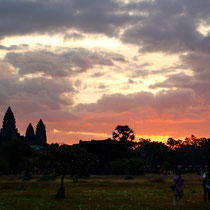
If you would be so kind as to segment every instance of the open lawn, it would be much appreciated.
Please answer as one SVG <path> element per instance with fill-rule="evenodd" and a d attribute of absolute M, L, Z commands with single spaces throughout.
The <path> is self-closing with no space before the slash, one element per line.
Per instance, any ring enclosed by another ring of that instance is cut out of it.
<path fill-rule="evenodd" d="M 125 180 L 123 176 L 93 176 L 89 179 L 83 180 L 79 180 L 78 183 L 73 183 L 70 179 L 66 178 L 64 183 L 66 190 L 66 198 L 62 200 L 58 200 L 54 199 L 56 193 L 59 186 L 59 179 L 52 181 L 37 181 L 37 178 L 33 178 L 31 181 L 27 182 L 22 181 L 22 177 L 13 176 L 0 177 L 0 210 L 17 210 L 15 209 L 26 210 L 41 209 L 45 210 L 60 209 L 58 210 L 73 209 L 98 209 L 102 210 L 115 209 L 146 209 L 173 209 L 172 203 L 173 193 L 170 188 L 172 183 L 173 175 L 166 175 L 168 176 L 161 175 L 146 174 L 142 176 L 137 176 L 132 180 Z M 183 209 L 196 209 L 194 210 L 210 209 L 210 203 L 204 204 L 203 201 L 202 180 L 201 176 L 193 174 L 185 174 L 184 176 L 186 184 L 183 201 Z"/>

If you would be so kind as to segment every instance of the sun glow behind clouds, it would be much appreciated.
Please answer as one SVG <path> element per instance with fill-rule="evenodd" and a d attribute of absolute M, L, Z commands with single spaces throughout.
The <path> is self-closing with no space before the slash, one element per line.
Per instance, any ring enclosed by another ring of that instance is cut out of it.
<path fill-rule="evenodd" d="M 57 129 L 53 129 L 53 132 L 56 133 L 62 133 L 64 135 L 73 135 L 75 134 L 85 136 L 93 136 L 97 138 L 107 138 L 109 137 L 107 133 L 90 132 L 80 131 L 62 131 Z"/>
<path fill-rule="evenodd" d="M 55 0 L 44 2 L 36 0 L 9 1 L 9 5 L 5 0 L 0 3 L 1 11 L 0 64 L 0 108 L 10 105 L 17 108 L 19 114 L 29 110 L 24 116 L 26 122 L 38 116 L 43 117 L 50 123 L 53 118 L 56 123 L 49 125 L 50 135 L 58 137 L 63 135 L 64 141 L 78 140 L 80 136 L 86 138 L 106 138 L 108 133 L 118 124 L 128 124 L 137 133 L 137 137 L 150 138 L 154 140 L 168 139 L 168 134 L 175 138 L 181 136 L 189 135 L 191 131 L 198 135 L 209 135 L 208 123 L 209 119 L 209 67 L 210 47 L 209 43 L 210 31 L 210 18 L 209 13 L 210 1 L 191 1 L 141 0 L 127 0 L 99 1 L 87 5 L 87 1 L 61 1 Z"/>
<path fill-rule="evenodd" d="M 93 48 L 98 47 L 111 49 L 109 48 L 119 48 L 124 46 L 120 43 L 120 41 L 114 38 L 110 38 L 105 36 L 88 36 L 84 39 L 75 41 L 71 40 L 66 41 L 66 43 L 70 43 L 74 45 L 75 46 L 84 46 L 88 48 Z"/>
<path fill-rule="evenodd" d="M 139 139 L 143 138 L 144 139 L 149 139 L 153 141 L 164 142 L 164 143 L 167 142 L 168 138 L 170 138 L 170 136 L 166 136 L 152 135 L 136 135 L 135 141 L 136 140 L 138 143 Z"/>
<path fill-rule="evenodd" d="M 198 26 L 197 30 L 202 34 L 205 36 L 207 36 L 210 31 L 210 26 L 208 25 L 204 25 L 206 24 L 202 23 Z"/>
<path fill-rule="evenodd" d="M 78 132 L 70 131 L 66 133 L 69 134 L 76 134 L 88 136 L 93 136 L 101 138 L 106 138 L 109 136 L 105 133 L 101 133 L 91 132 Z"/>
<path fill-rule="evenodd" d="M 112 136 L 106 133 L 92 132 L 73 131 L 69 131 L 65 132 L 57 129 L 53 129 L 53 132 L 57 134 L 62 133 L 62 135 L 71 136 L 71 135 L 75 135 L 84 136 L 84 139 L 88 139 L 93 137 L 97 139 L 97 138 L 100 139 L 112 138 Z M 166 142 L 170 136 L 166 136 L 152 135 L 142 135 L 136 134 L 135 137 L 135 141 L 137 141 L 138 142 L 140 138 L 147 139 L 151 139 L 153 141 Z M 184 139 L 184 137 L 180 138 L 178 139 Z"/>
<path fill-rule="evenodd" d="M 70 136 L 73 135 L 78 135 L 83 136 L 84 139 L 89 139 L 93 137 L 96 139 L 103 139 L 112 138 L 112 136 L 107 134 L 107 133 L 88 132 L 79 132 L 72 131 L 64 132 L 60 130 L 54 129 L 53 128 L 53 132 L 57 134 L 58 133 L 62 133 L 62 135 Z M 152 135 L 140 135 L 136 134 L 135 137 L 135 141 L 138 142 L 140 138 L 141 139 L 149 139 L 153 141 L 164 142 L 164 143 L 167 142 L 168 138 L 170 138 L 170 136 L 166 136 Z M 184 137 L 182 137 L 178 139 L 184 139 Z"/>
<path fill-rule="evenodd" d="M 94 51 L 101 50 L 108 53 L 117 53 L 125 57 L 125 61 L 114 61 L 112 66 L 95 66 L 87 71 L 76 75 L 72 75 L 69 79 L 74 81 L 81 80 L 81 87 L 77 88 L 78 92 L 74 97 L 75 106 L 79 103 L 85 104 L 86 103 L 95 103 L 105 94 L 112 94 L 119 93 L 124 95 L 144 91 L 155 93 L 160 89 L 152 89 L 148 87 L 157 82 L 163 82 L 167 77 L 167 72 L 154 73 L 162 69 L 170 70 L 174 66 L 169 75 L 180 71 L 175 66 L 179 64 L 179 59 L 177 55 L 167 55 L 160 53 L 151 53 L 143 54 L 138 52 L 139 47 L 123 43 L 116 39 L 103 36 L 84 35 L 85 38 L 81 40 L 74 40 L 70 39 L 65 42 L 62 35 L 55 35 L 51 36 L 47 35 L 30 35 L 32 36 L 13 37 L 7 38 L 2 42 L 5 46 L 27 44 L 30 46 L 30 50 L 46 50 L 58 53 L 71 48 L 82 48 L 92 50 Z M 106 133 L 99 132 L 79 131 L 63 131 L 59 129 L 53 129 L 52 134 L 64 136 L 67 139 L 72 137 L 79 136 L 83 139 L 87 140 L 92 138 L 97 139 L 104 139 L 112 137 Z M 158 141 L 166 141 L 170 136 L 144 135 L 136 135 L 136 139 L 143 138 Z M 47 77 L 46 75 L 40 74 L 30 74 L 24 77 L 31 78 Z M 137 76 L 132 75 L 136 70 L 145 71 L 146 75 L 141 75 L 141 71 Z M 93 77 L 92 75 L 99 72 L 104 74 L 100 77 Z M 23 49 L 22 52 L 27 52 L 28 49 Z M 129 83 L 130 78 L 133 81 Z M 148 73 L 153 70 L 153 73 Z"/>

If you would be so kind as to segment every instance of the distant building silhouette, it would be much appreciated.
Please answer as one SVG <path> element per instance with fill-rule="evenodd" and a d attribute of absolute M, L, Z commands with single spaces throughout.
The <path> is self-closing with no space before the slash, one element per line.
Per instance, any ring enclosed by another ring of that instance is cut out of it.
<path fill-rule="evenodd" d="M 25 136 L 25 140 L 28 144 L 32 145 L 36 144 L 35 139 L 36 141 L 36 135 L 35 137 L 34 129 L 31 123 L 30 122 L 26 130 Z"/>
<path fill-rule="evenodd" d="M 14 115 L 10 107 L 9 106 L 4 116 L 2 129 L 1 130 L 0 136 L 1 140 L 4 140 L 5 142 L 11 140 L 15 139 L 20 137 L 20 133 L 19 135 L 17 128 L 16 127 L 16 123 Z"/>
<path fill-rule="evenodd" d="M 10 107 L 9 106 L 4 116 L 2 129 L 0 131 L 0 142 L 3 143 L 16 139 L 20 139 L 24 141 L 30 145 L 43 145 L 47 143 L 46 131 L 45 126 L 42 120 L 39 121 L 36 127 L 36 133 L 35 135 L 34 129 L 31 123 L 30 122 L 26 130 L 25 137 L 20 135 L 18 132 L 18 130 L 16 127 L 16 121 L 13 113 Z"/>
<path fill-rule="evenodd" d="M 46 144 L 47 141 L 46 132 L 45 126 L 42 120 L 40 118 L 40 120 L 37 125 L 36 128 L 36 142 L 39 144 Z"/>

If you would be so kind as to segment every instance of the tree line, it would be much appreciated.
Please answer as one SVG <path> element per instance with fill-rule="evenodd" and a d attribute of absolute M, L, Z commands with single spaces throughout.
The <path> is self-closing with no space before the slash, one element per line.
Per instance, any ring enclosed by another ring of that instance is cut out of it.
<path fill-rule="evenodd" d="M 88 178 L 90 174 L 113 174 L 138 175 L 147 172 L 161 172 L 164 170 L 175 170 L 177 166 L 182 167 L 187 172 L 197 171 L 210 166 L 210 139 L 204 138 L 197 138 L 193 135 L 183 140 L 176 140 L 170 137 L 166 143 L 160 142 L 155 142 L 148 139 L 140 139 L 136 140 L 134 132 L 128 125 L 118 125 L 113 132 L 112 138 L 104 140 L 81 141 L 77 144 L 73 145 L 59 144 L 44 144 L 37 150 L 19 139 L 15 139 L 9 142 L 0 144 L 0 174 L 18 174 L 22 173 L 25 180 L 30 180 L 33 174 L 41 174 L 44 176 L 60 176 L 60 187 L 57 193 L 57 197 L 64 197 L 65 193 L 64 182 L 64 178 L 69 175 L 75 183 L 79 177 Z"/>

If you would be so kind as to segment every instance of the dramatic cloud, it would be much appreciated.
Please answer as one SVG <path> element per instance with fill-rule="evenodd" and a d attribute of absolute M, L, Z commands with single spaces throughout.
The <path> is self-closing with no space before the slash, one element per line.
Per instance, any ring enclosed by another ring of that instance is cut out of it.
<path fill-rule="evenodd" d="M 69 29 L 78 29 L 85 32 L 94 33 L 102 33 L 110 36 L 115 34 L 119 28 L 121 26 L 130 21 L 130 15 L 126 13 L 120 13 L 120 5 L 117 1 L 107 0 L 97 1 L 99 0 L 74 0 L 70 1 L 62 0 L 51 0 L 43 1 L 39 0 L 33 1 L 26 1 L 28 0 L 18 1 L 2 0 L 0 3 L 0 19 L 4 21 L 0 25 L 1 36 L 20 35 L 32 33 L 61 33 Z"/>
<path fill-rule="evenodd" d="M 109 136 L 117 124 L 128 124 L 140 135 L 156 135 L 181 137 L 195 133 L 195 135 L 210 135 L 208 124 L 210 117 L 210 68 L 210 2 L 206 0 L 110 0 L 45 0 L 0 0 L 0 105 L 1 115 L 9 104 L 13 107 L 18 118 L 23 116 L 19 126 L 23 131 L 28 121 L 36 122 L 38 115 L 48 123 L 48 134 L 51 141 L 59 141 L 59 137 L 65 138 L 61 141 L 75 142 L 84 137 L 100 138 Z"/>
<path fill-rule="evenodd" d="M 104 95 L 97 103 L 87 104 L 80 104 L 75 107 L 77 112 L 83 116 L 86 128 L 93 131 L 102 132 L 103 128 L 108 133 L 112 131 L 116 124 L 128 124 L 140 135 L 163 135 L 180 137 L 180 133 L 184 133 L 190 135 L 195 132 L 201 135 L 208 133 L 206 124 L 209 120 L 209 111 L 206 107 L 191 90 L 184 90 L 181 89 L 177 90 L 163 91 L 155 95 L 148 92 L 140 92 L 135 94 L 121 95 L 123 94 Z M 92 125 L 97 125 L 96 127 L 92 127 Z"/>
<path fill-rule="evenodd" d="M 4 60 L 12 65 L 19 70 L 19 74 L 22 75 L 35 74 L 42 73 L 49 76 L 56 77 L 65 77 L 73 75 L 77 73 L 85 72 L 89 69 L 94 68 L 95 65 L 104 66 L 109 66 L 114 65 L 113 61 L 116 61 L 116 58 L 120 58 L 123 59 L 123 56 L 116 54 L 100 51 L 91 51 L 81 48 L 71 49 L 62 53 L 56 53 L 49 51 L 31 51 L 23 53 L 16 53 L 12 52 L 7 54 Z"/>
<path fill-rule="evenodd" d="M 144 69 L 140 70 L 136 70 L 132 72 L 131 71 L 131 76 L 134 77 L 144 77 L 153 75 L 162 74 L 166 75 L 168 73 L 173 72 L 175 68 L 170 68 L 172 69 L 168 69 L 154 70 L 147 69 L 147 70 Z"/>
<path fill-rule="evenodd" d="M 202 37 L 200 33 L 196 31 L 196 28 L 194 28 L 194 24 L 189 20 L 184 17 L 154 17 L 153 18 L 146 20 L 142 23 L 140 23 L 129 29 L 124 33 L 123 37 L 123 41 L 135 44 L 139 44 L 141 47 L 140 52 L 156 52 L 173 53 L 187 51 L 192 49 L 196 47 L 196 42 L 198 42 Z"/>
<path fill-rule="evenodd" d="M 22 104 L 27 103 L 28 106 L 30 104 L 29 110 L 30 108 L 32 113 L 34 110 L 39 111 L 42 109 L 60 109 L 61 106 L 68 105 L 72 105 L 73 101 L 72 97 L 70 93 L 74 93 L 75 91 L 72 85 L 68 79 L 60 79 L 56 80 L 44 78 L 40 77 L 41 78 L 25 78 L 24 80 L 20 80 L 19 76 L 13 72 L 7 64 L 1 63 L 0 68 L 0 104 L 2 105 L 9 104 L 14 105 L 20 103 Z M 68 93 L 68 96 L 65 96 L 65 93 Z M 41 107 L 38 109 L 36 108 Z M 35 108 L 37 109 L 32 109 Z"/>
<path fill-rule="evenodd" d="M 80 33 L 76 32 L 71 32 L 73 33 L 66 33 L 64 36 L 64 41 L 66 41 L 72 39 L 75 41 L 80 40 L 85 38 L 85 36 Z"/>
<path fill-rule="evenodd" d="M 183 111 L 185 111 L 189 108 L 193 106 L 197 106 L 196 99 L 193 94 L 191 90 L 182 91 L 184 90 L 178 90 L 174 91 L 162 91 L 155 95 L 149 92 L 141 92 L 132 94 L 124 95 L 121 94 L 105 95 L 95 103 L 89 104 L 80 104 L 75 107 L 79 111 L 91 112 L 95 113 L 106 112 L 130 112 L 138 114 L 139 111 L 141 114 L 139 115 L 142 119 L 142 111 L 153 109 L 157 115 L 171 112 L 170 113 L 174 115 L 169 116 L 175 118 L 179 115 L 179 119 L 184 117 Z M 149 112 L 143 114 L 148 119 L 151 113 L 150 114 Z M 183 115 L 183 117 L 180 116 Z"/>
<path fill-rule="evenodd" d="M 139 12 L 146 12 L 146 17 L 126 30 L 122 36 L 122 40 L 130 43 L 137 44 L 141 47 L 140 52 L 156 52 L 173 53 L 189 51 L 196 50 L 196 49 L 200 50 L 208 47 L 203 43 L 206 43 L 208 39 L 201 34 L 198 30 L 199 24 L 204 23 L 204 21 L 208 27 L 209 23 L 208 21 L 210 17 L 209 13 L 210 3 L 206 1 L 199 2 L 194 0 L 189 2 L 188 0 L 182 1 L 173 0 L 169 1 L 165 0 L 157 0 L 153 2 L 132 3 L 128 6 L 132 11 Z"/>
<path fill-rule="evenodd" d="M 182 72 L 181 73 L 169 75 L 167 79 L 165 81 L 161 82 L 155 84 L 150 86 L 152 88 L 173 88 L 188 89 L 193 91 L 197 96 L 199 99 L 202 95 L 203 97 L 203 101 L 210 98 L 208 95 L 209 95 L 210 85 L 209 81 L 210 75 L 210 71 L 209 67 L 210 63 L 210 55 L 201 53 L 189 53 L 189 54 L 182 56 L 181 57 L 183 64 L 187 68 L 191 69 L 192 73 L 193 74 L 189 76 Z"/>

